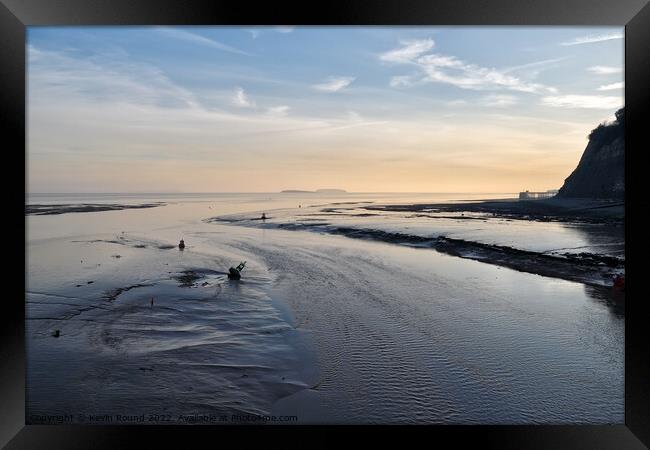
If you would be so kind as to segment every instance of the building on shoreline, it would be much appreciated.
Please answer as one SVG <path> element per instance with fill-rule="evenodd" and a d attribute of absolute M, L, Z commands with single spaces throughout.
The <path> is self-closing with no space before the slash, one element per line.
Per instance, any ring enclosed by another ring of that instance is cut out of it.
<path fill-rule="evenodd" d="M 549 190 L 542 192 L 532 192 L 527 190 L 519 193 L 519 200 L 526 200 L 545 199 L 554 197 L 558 192 L 558 190 Z"/>

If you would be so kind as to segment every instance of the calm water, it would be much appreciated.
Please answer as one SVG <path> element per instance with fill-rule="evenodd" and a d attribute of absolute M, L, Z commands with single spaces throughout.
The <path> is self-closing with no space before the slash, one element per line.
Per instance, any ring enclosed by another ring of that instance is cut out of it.
<path fill-rule="evenodd" d="M 179 423 L 179 415 L 236 413 L 297 415 L 302 423 L 623 423 L 624 313 L 611 290 L 516 271 L 421 249 L 328 235 L 326 226 L 340 225 L 430 236 L 441 235 L 544 252 L 592 252 L 624 257 L 622 230 L 583 225 L 496 220 L 462 220 L 446 217 L 414 217 L 404 214 L 365 215 L 363 205 L 505 198 L 513 194 L 347 194 L 324 196 L 315 194 L 46 195 L 29 197 L 28 203 L 138 203 L 165 201 L 167 206 L 145 209 L 27 217 L 28 250 L 27 335 L 27 415 L 74 413 L 77 421 L 87 423 L 89 415 L 135 415 L 156 413 Z M 248 261 L 241 283 L 229 282 L 224 272 L 242 259 Z M 318 232 L 278 229 L 278 224 L 318 222 L 325 227 Z M 190 269 L 198 276 L 186 287 L 176 279 Z M 175 246 L 182 237 L 188 246 L 182 253 Z M 270 220 L 255 221 L 263 211 Z M 235 222 L 209 221 L 217 217 Z"/>

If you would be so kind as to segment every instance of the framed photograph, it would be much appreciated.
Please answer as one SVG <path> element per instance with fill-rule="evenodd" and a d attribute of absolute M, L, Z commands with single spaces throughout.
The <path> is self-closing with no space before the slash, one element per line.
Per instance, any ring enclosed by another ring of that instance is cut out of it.
<path fill-rule="evenodd" d="M 1 1 L 2 117 L 16 146 L 6 147 L 12 232 L 5 235 L 13 260 L 24 261 L 24 283 L 8 282 L 15 291 L 4 298 L 0 443 L 8 448 L 111 448 L 141 444 L 185 446 L 193 439 L 254 432 L 321 433 L 344 429 L 417 431 L 452 442 L 500 448 L 645 448 L 650 442 L 647 313 L 642 271 L 646 247 L 644 168 L 648 165 L 646 131 L 650 8 L 645 1 L 601 2 L 349 2 L 339 5 L 252 5 L 198 2 Z"/>

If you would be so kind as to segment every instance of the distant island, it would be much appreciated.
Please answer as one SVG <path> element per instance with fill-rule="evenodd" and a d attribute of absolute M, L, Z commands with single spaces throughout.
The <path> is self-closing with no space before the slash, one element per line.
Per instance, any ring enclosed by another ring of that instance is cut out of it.
<path fill-rule="evenodd" d="M 317 193 L 334 194 L 338 194 L 347 193 L 347 191 L 342 189 L 318 189 L 314 191 L 304 190 L 282 190 L 281 193 Z"/>

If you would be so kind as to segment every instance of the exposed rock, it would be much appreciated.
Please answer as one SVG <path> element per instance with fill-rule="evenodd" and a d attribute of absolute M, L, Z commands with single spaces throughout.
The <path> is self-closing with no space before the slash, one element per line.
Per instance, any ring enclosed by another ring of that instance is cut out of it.
<path fill-rule="evenodd" d="M 624 107 L 615 113 L 617 120 L 611 123 L 600 125 L 589 134 L 589 142 L 576 168 L 565 181 L 557 196 L 564 198 L 623 199 L 625 191 L 624 180 L 625 169 L 624 164 L 625 159 L 624 120 Z"/>

